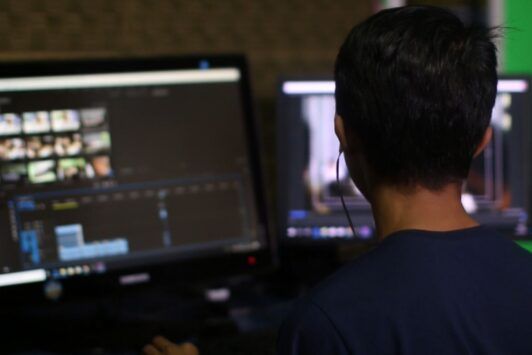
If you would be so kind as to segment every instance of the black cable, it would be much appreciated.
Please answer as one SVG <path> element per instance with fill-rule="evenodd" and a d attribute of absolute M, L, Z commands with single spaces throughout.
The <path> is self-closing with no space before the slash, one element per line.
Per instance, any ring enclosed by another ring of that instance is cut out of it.
<path fill-rule="evenodd" d="M 344 211 L 346 215 L 351 229 L 354 237 L 356 237 L 356 234 L 355 229 L 345 202 L 340 183 L 339 176 L 339 170 L 340 158 L 343 152 L 344 151 L 340 150 L 337 160 L 336 165 L 336 180 L 338 185 L 338 189 L 340 196 L 341 201 Z"/>

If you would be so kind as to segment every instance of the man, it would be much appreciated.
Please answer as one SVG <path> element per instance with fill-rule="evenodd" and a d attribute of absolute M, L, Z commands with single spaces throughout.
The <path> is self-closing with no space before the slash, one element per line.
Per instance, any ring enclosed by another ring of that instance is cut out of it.
<path fill-rule="evenodd" d="M 480 225 L 466 213 L 461 203 L 461 189 L 473 158 L 481 152 L 491 139 L 490 117 L 496 94 L 496 50 L 489 30 L 468 28 L 453 14 L 439 8 L 414 6 L 381 11 L 353 29 L 340 49 L 335 66 L 336 106 L 335 129 L 352 178 L 359 189 L 371 203 L 380 243 L 373 251 L 355 260 L 317 287 L 295 307 L 280 330 L 278 353 L 282 355 L 337 354 L 532 354 L 532 256 L 508 239 Z"/>

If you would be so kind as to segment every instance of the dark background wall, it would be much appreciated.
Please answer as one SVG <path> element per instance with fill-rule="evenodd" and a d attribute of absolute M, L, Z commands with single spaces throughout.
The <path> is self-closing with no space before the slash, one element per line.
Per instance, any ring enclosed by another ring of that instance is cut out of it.
<path fill-rule="evenodd" d="M 338 46 L 351 26 L 370 14 L 370 0 L 188 0 L 0 0 L 0 59 L 14 59 L 129 56 L 149 56 L 165 54 L 244 52 L 249 56 L 253 71 L 254 86 L 259 97 L 272 96 L 276 78 L 279 73 L 292 73 L 329 72 Z"/>
<path fill-rule="evenodd" d="M 249 59 L 258 112 L 262 123 L 266 165 L 271 186 L 274 180 L 274 98 L 278 75 L 295 74 L 331 74 L 337 49 L 351 27 L 372 13 L 371 0 L 144 0 L 0 0 L 0 60 L 55 59 L 109 57 L 128 57 L 206 53 L 223 53 L 232 52 L 245 53 Z"/>

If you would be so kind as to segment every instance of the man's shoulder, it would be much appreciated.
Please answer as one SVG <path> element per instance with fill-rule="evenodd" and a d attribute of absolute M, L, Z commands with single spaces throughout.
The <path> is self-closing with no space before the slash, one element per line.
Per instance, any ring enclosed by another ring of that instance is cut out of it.
<path fill-rule="evenodd" d="M 395 236 L 375 245 L 368 251 L 352 260 L 318 284 L 300 301 L 300 305 L 316 305 L 329 314 L 334 314 L 337 309 L 345 312 L 361 303 L 366 309 L 369 302 L 375 302 L 383 294 L 382 289 L 390 285 L 406 265 L 415 262 L 413 257 L 415 253 L 410 246 L 406 246 Z M 350 307 L 342 307 L 347 303 Z"/>
<path fill-rule="evenodd" d="M 366 283 L 367 257 L 363 257 L 364 260 L 358 260 L 349 264 L 322 282 L 304 297 L 298 300 L 281 327 L 278 342 L 278 354 L 347 354 L 352 353 L 358 337 L 358 325 L 373 322 L 378 318 L 379 307 L 375 303 L 377 298 L 364 288 Z"/>
<path fill-rule="evenodd" d="M 384 287 L 387 282 L 391 266 L 397 262 L 396 257 L 400 252 L 392 250 L 386 245 L 383 244 L 375 247 L 371 250 L 351 261 L 317 285 L 307 296 L 312 302 L 326 310 L 340 306 L 344 301 L 349 303 L 351 307 L 357 304 L 357 301 L 370 301 L 366 296 L 372 293 L 376 293 Z"/>
<path fill-rule="evenodd" d="M 520 323 L 525 329 L 530 323 L 530 315 L 523 311 L 532 296 L 532 267 L 532 257 L 510 240 L 488 230 L 479 229 L 468 231 L 463 236 L 455 233 L 449 235 L 417 232 L 408 232 L 393 236 L 370 252 L 354 260 L 322 282 L 297 303 L 282 328 L 280 342 L 286 346 L 292 342 L 318 347 L 315 343 L 316 339 L 327 339 L 332 342 L 326 346 L 336 346 L 341 349 L 357 349 L 365 353 L 374 353 L 371 347 L 378 343 L 392 349 L 398 329 L 403 329 L 407 323 L 410 329 L 431 335 L 438 333 L 441 322 L 462 322 L 463 312 L 454 312 L 456 304 L 466 308 L 471 316 L 486 320 L 492 328 L 498 328 L 492 319 L 523 319 Z M 503 306 L 492 310 L 491 304 L 498 304 Z M 343 353 L 335 350 L 320 353 Z M 512 315 L 498 314 L 503 310 Z M 327 337 L 319 336 L 323 332 L 327 333 Z M 450 340 L 453 334 L 446 334 Z M 279 354 L 293 354 L 287 351 Z M 513 298 L 507 297 L 509 291 Z"/>
<path fill-rule="evenodd" d="M 336 354 L 341 355 L 350 353 L 342 335 L 338 330 L 335 323 L 326 311 L 310 297 L 305 297 L 297 302 L 280 328 L 277 345 L 277 353 L 281 355 L 302 354 Z"/>
<path fill-rule="evenodd" d="M 532 290 L 532 281 L 523 282 L 523 278 L 530 279 L 532 275 L 532 255 L 507 238 L 487 228 L 480 227 L 473 229 L 444 233 L 415 231 L 405 231 L 390 237 L 372 250 L 349 263 L 321 283 L 311 291 L 307 298 L 326 312 L 334 319 L 350 316 L 362 317 L 368 311 L 375 317 L 380 314 L 384 317 L 396 311 L 394 307 L 402 302 L 408 303 L 417 296 L 429 299 L 433 302 L 438 302 L 445 290 L 452 292 L 459 289 L 461 283 L 465 286 L 475 283 L 487 288 L 500 278 L 508 282 L 514 281 L 522 287 Z M 449 275 L 461 275 L 450 280 Z"/>

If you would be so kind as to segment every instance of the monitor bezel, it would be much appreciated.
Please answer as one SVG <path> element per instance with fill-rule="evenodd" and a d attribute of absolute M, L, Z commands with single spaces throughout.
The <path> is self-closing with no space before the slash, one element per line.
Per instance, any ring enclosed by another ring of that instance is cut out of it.
<path fill-rule="evenodd" d="M 121 287 L 119 280 L 122 275 L 149 273 L 151 281 L 163 283 L 168 282 L 182 283 L 225 278 L 235 275 L 262 272 L 273 267 L 273 246 L 268 215 L 262 165 L 261 148 L 246 56 L 239 54 L 217 55 L 163 56 L 155 57 L 78 59 L 58 60 L 16 61 L 0 63 L 0 79 L 7 78 L 41 77 L 67 75 L 141 72 L 168 70 L 203 69 L 218 68 L 236 68 L 241 72 L 239 83 L 244 115 L 244 122 L 255 198 L 257 206 L 257 218 L 259 231 L 264 239 L 259 249 L 251 251 L 220 253 L 215 254 L 209 253 L 195 257 L 177 256 L 175 260 L 151 260 L 145 264 L 128 266 L 118 270 L 113 269 L 104 273 L 70 277 L 59 280 L 66 294 L 70 297 L 83 297 L 117 287 Z M 22 301 L 43 299 L 43 293 L 34 291 L 43 288 L 43 282 L 0 287 L 4 296 Z"/>

